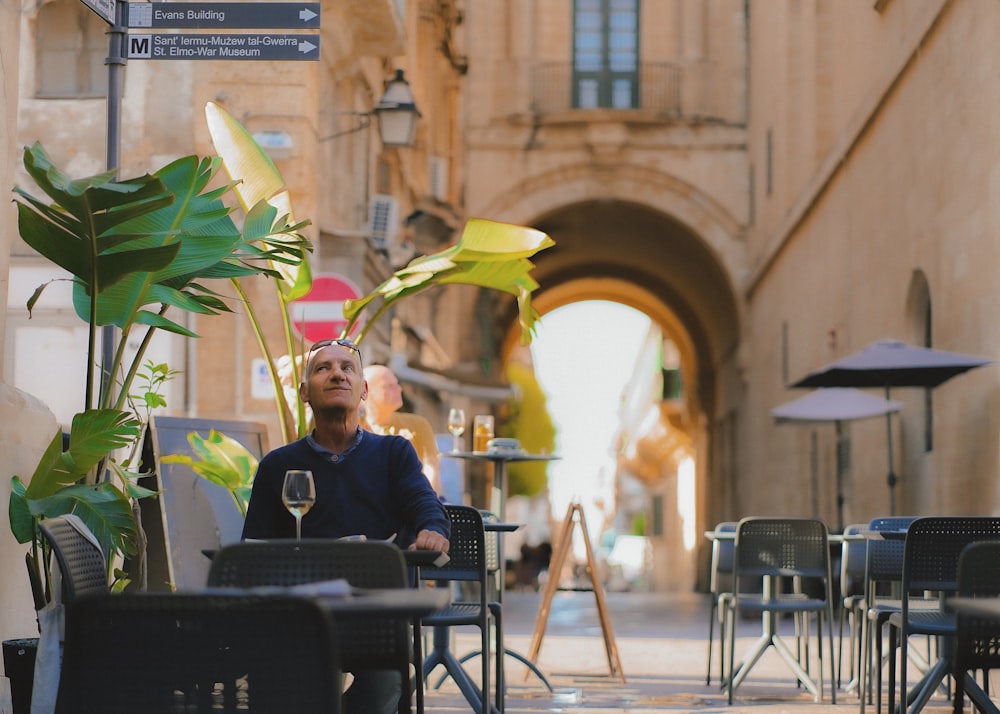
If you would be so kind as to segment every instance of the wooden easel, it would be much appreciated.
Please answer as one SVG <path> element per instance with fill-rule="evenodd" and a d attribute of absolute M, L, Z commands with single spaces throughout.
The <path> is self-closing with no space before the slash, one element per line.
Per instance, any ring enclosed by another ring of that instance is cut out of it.
<path fill-rule="evenodd" d="M 580 524 L 586 549 L 587 571 L 591 581 L 603 634 L 604 643 L 611 676 L 625 683 L 625 678 L 618 655 L 611 624 L 601 583 L 596 573 L 596 564 L 589 537 L 584 514 L 581 505 L 577 503 L 571 503 L 568 508 L 556 541 L 556 547 L 548 569 L 549 576 L 546 583 L 533 635 L 528 659 L 535 661 L 538 656 L 551 608 L 553 597 L 558 589 L 561 571 L 571 546 L 573 529 L 576 522 Z"/>

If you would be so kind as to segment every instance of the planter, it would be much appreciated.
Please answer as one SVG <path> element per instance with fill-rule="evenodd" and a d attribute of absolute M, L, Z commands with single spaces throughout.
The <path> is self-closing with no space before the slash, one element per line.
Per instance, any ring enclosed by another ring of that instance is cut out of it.
<path fill-rule="evenodd" d="M 2 642 L 4 671 L 10 682 L 13 714 L 30 714 L 35 664 L 35 658 L 39 642 L 39 638 L 22 638 L 24 639 L 7 640 Z"/>

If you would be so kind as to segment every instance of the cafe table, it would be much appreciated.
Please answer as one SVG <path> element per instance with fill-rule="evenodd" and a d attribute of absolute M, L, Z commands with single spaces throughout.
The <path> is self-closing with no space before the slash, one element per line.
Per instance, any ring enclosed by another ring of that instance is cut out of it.
<path fill-rule="evenodd" d="M 505 503 L 507 495 L 508 464 L 516 462 L 557 460 L 562 457 L 550 454 L 530 454 L 521 449 L 492 449 L 485 451 L 449 451 L 441 452 L 441 456 L 476 462 L 485 462 L 494 464 L 494 477 L 500 492 L 498 515 L 502 522 L 505 517 Z"/>
<path fill-rule="evenodd" d="M 562 457 L 552 454 L 531 454 L 521 449 L 494 449 L 484 451 L 441 451 L 441 456 L 469 461 L 490 463 L 494 465 L 494 479 L 499 491 L 498 517 L 501 523 L 484 523 L 484 528 L 488 531 L 510 532 L 519 528 L 519 524 L 512 526 L 502 523 L 505 518 L 505 507 L 508 490 L 508 463 L 531 462 L 558 460 Z M 551 685 L 533 662 L 515 651 L 505 648 L 503 654 L 513 657 L 527 666 L 543 683 L 551 691 Z M 498 601 L 502 604 L 502 594 L 505 587 L 505 559 L 501 539 L 498 535 L 499 563 L 499 572 Z M 463 657 L 462 662 L 475 656 L 478 652 L 472 652 Z"/>

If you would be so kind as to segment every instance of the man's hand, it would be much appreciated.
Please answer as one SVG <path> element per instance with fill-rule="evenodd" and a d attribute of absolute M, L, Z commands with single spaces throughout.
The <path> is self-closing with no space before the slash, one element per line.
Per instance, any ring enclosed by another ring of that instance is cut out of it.
<path fill-rule="evenodd" d="M 449 549 L 449 541 L 441 534 L 434 531 L 425 529 L 420 531 L 417 535 L 415 542 L 409 546 L 409 550 L 432 550 L 447 553 Z"/>

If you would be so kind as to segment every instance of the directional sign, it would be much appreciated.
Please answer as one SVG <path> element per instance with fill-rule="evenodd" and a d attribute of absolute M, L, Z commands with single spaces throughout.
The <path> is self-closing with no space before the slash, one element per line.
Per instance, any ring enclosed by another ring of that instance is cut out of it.
<path fill-rule="evenodd" d="M 252 3 L 230 2 L 128 2 L 128 24 L 129 28 L 212 29 L 320 29 L 320 2 L 266 2 Z M 113 8 L 114 0 L 91 0 L 95 2 L 110 2 Z"/>
<path fill-rule="evenodd" d="M 115 0 L 83 0 L 84 4 L 92 10 L 108 23 L 114 24 L 116 19 L 115 4 Z"/>
<path fill-rule="evenodd" d="M 128 36 L 128 59 L 201 60 L 319 60 L 320 40 L 318 34 L 226 34 L 206 33 L 202 34 L 141 34 Z"/>

